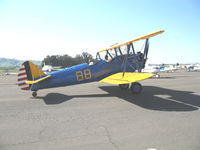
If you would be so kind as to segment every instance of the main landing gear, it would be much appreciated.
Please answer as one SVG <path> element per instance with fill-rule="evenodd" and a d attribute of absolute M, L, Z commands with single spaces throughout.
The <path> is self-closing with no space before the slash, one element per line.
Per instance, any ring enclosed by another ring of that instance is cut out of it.
<path fill-rule="evenodd" d="M 160 78 L 160 75 L 158 74 L 155 75 L 156 78 Z"/>
<path fill-rule="evenodd" d="M 133 94 L 140 94 L 142 91 L 142 85 L 140 83 L 136 82 L 134 82 L 133 84 L 132 82 L 130 89 Z M 120 89 L 123 90 L 127 90 L 129 86 L 129 84 L 119 84 Z"/>
<path fill-rule="evenodd" d="M 37 95 L 37 91 L 34 91 L 32 94 L 33 97 L 36 97 Z"/>

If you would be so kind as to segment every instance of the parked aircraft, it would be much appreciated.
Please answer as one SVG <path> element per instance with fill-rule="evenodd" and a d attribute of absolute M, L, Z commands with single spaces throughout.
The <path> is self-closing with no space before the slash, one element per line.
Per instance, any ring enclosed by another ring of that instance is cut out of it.
<path fill-rule="evenodd" d="M 144 69 L 142 69 L 142 72 L 146 73 L 150 73 L 155 74 L 155 77 L 158 78 L 161 76 L 158 74 L 160 71 L 160 66 L 151 65 L 147 65 L 147 67 L 146 65 Z"/>
<path fill-rule="evenodd" d="M 4 75 L 17 75 L 19 73 L 15 72 L 12 72 L 8 70 L 5 70 Z"/>
<path fill-rule="evenodd" d="M 42 69 L 42 70 L 45 74 L 48 73 L 52 72 L 54 69 L 51 65 L 44 65 Z"/>
<path fill-rule="evenodd" d="M 187 68 L 188 71 L 200 71 L 200 64 L 196 64 L 192 65 L 189 65 Z"/>
<path fill-rule="evenodd" d="M 195 67 L 194 65 L 194 71 L 200 71 L 200 65 L 196 65 Z"/>
<path fill-rule="evenodd" d="M 177 67 L 172 65 L 165 67 L 164 65 L 160 66 L 156 65 L 147 65 L 143 70 L 142 68 L 142 72 L 148 73 L 152 73 L 156 75 L 155 76 L 156 78 L 160 78 L 160 76 L 159 72 L 173 72 L 177 70 Z"/>
<path fill-rule="evenodd" d="M 128 89 L 130 83 L 131 85 L 131 92 L 136 94 L 141 93 L 142 89 L 142 85 L 136 81 L 144 80 L 153 76 L 153 74 L 149 73 L 141 73 L 141 71 L 145 66 L 146 61 L 149 47 L 149 38 L 155 36 L 164 32 L 164 30 L 158 30 L 160 31 L 153 32 L 139 37 L 129 41 L 121 44 L 117 44 L 108 48 L 98 51 L 96 57 L 96 61 L 91 65 L 85 63 L 70 67 L 65 69 L 50 73 L 46 74 L 35 65 L 29 61 L 24 62 L 19 70 L 18 79 L 18 84 L 22 90 L 30 90 L 34 92 L 32 94 L 35 98 L 37 95 L 37 91 L 41 89 L 51 88 L 56 87 L 66 86 L 91 82 L 96 81 L 109 83 L 114 84 L 119 84 L 119 87 L 124 90 Z M 145 40 L 145 45 L 142 53 L 136 53 L 134 48 L 133 43 L 140 40 Z M 103 53 L 105 53 L 105 60 L 102 56 Z"/>
<path fill-rule="evenodd" d="M 163 65 L 163 66 L 160 67 L 160 71 L 163 72 L 173 72 L 177 70 L 177 66 L 173 65 L 170 65 L 167 67 Z"/>
<path fill-rule="evenodd" d="M 44 65 L 42 68 L 42 70 L 45 74 L 50 73 L 54 71 L 56 71 L 61 70 L 61 66 L 57 66 L 45 65 L 45 62 Z"/>

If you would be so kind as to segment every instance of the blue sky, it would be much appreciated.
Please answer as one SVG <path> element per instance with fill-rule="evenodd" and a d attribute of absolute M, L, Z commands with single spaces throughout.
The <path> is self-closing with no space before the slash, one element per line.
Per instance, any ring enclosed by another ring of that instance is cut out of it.
<path fill-rule="evenodd" d="M 25 60 L 29 59 L 42 60 L 46 55 L 60 54 L 58 55 L 67 54 L 73 56 L 84 51 L 94 54 L 99 50 L 105 48 L 117 42 L 119 43 L 153 31 L 164 29 L 164 33 L 150 39 L 150 47 L 148 63 L 187 63 L 200 62 L 200 1 L 196 0 L 142 0 L 138 1 L 132 0 L 78 0 L 74 1 L 60 0 L 0 0 L 0 47 L 1 53 L 0 57 L 13 58 Z"/>

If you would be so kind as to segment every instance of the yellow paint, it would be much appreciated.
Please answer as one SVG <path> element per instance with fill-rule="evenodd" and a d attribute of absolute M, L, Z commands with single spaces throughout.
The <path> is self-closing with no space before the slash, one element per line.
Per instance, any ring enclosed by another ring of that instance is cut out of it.
<path fill-rule="evenodd" d="M 76 73 L 77 81 L 82 81 L 84 79 L 83 76 L 83 75 L 82 71 L 77 71 Z"/>
<path fill-rule="evenodd" d="M 91 79 L 92 77 L 90 69 L 86 69 L 82 72 L 83 71 L 77 71 L 76 73 L 77 81 L 81 81 L 85 79 L 83 78 L 87 79 Z M 83 74 L 84 74 L 84 75 L 83 76 Z"/>
<path fill-rule="evenodd" d="M 36 65 L 29 61 L 29 65 L 31 70 L 32 76 L 33 80 L 34 79 L 41 76 L 45 75 L 45 73 L 36 66 Z"/>
<path fill-rule="evenodd" d="M 161 30 L 153 32 L 150 33 L 139 37 L 129 41 L 121 44 L 118 44 L 109 48 L 104 49 L 97 52 L 101 52 L 105 51 L 110 50 L 124 46 L 137 41 L 149 38 L 155 36 L 164 32 L 164 30 Z"/>
<path fill-rule="evenodd" d="M 133 73 L 127 72 L 124 74 L 124 78 L 123 75 L 123 73 L 121 72 L 119 73 L 117 73 L 105 78 L 98 82 L 104 82 L 114 84 L 127 84 L 142 80 L 152 77 L 155 74 L 147 73 Z"/>
<path fill-rule="evenodd" d="M 34 84 L 46 79 L 52 76 L 49 75 L 47 76 L 46 76 L 37 80 L 33 81 L 31 81 L 27 80 L 26 83 L 27 84 Z"/>
<path fill-rule="evenodd" d="M 91 73 L 90 69 L 85 69 L 87 70 L 84 70 L 85 79 L 91 79 L 92 76 Z"/>

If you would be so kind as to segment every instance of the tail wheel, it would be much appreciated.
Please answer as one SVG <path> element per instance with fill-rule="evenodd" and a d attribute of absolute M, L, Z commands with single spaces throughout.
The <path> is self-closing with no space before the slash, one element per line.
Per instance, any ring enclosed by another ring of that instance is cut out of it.
<path fill-rule="evenodd" d="M 132 83 L 132 84 L 130 88 L 131 92 L 134 94 L 140 94 L 142 91 L 142 85 L 140 83 L 136 82 Z"/>
<path fill-rule="evenodd" d="M 120 89 L 123 90 L 127 90 L 129 88 L 129 84 L 119 84 Z"/>
<path fill-rule="evenodd" d="M 37 96 L 37 92 L 35 90 L 32 94 L 33 97 L 36 97 Z"/>

